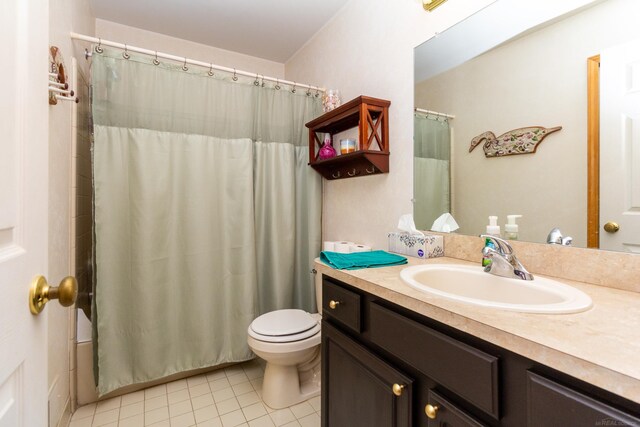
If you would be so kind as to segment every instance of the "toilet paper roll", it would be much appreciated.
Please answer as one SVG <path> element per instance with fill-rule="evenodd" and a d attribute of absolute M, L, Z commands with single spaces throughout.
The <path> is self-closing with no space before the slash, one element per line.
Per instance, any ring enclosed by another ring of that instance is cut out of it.
<path fill-rule="evenodd" d="M 350 247 L 354 244 L 351 242 L 334 242 L 334 251 L 338 253 L 350 253 Z"/>
<path fill-rule="evenodd" d="M 330 241 L 327 241 L 323 242 L 323 251 L 331 251 L 331 252 L 335 251 L 335 242 Z"/>
<path fill-rule="evenodd" d="M 372 250 L 370 246 L 362 245 L 355 245 L 355 244 L 350 246 L 350 252 L 353 253 L 363 252 L 367 252 Z"/>

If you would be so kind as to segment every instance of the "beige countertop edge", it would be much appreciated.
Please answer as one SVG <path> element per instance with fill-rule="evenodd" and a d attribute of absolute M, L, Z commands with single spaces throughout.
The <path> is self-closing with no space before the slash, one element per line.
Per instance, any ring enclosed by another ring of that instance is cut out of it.
<path fill-rule="evenodd" d="M 372 269 L 350 270 L 335 270 L 316 259 L 315 266 L 318 273 L 325 274 L 367 292 L 501 347 L 640 404 L 640 338 L 640 306 L 640 294 L 565 280 L 557 280 L 580 289 L 590 295 L 594 304 L 593 308 L 584 313 L 557 315 L 548 315 L 508 312 L 472 306 L 421 293 L 404 284 L 399 277 L 399 271 L 408 266 L 429 263 L 450 263 L 474 265 L 468 262 L 446 257 L 424 260 L 409 257 L 409 265 Z"/>

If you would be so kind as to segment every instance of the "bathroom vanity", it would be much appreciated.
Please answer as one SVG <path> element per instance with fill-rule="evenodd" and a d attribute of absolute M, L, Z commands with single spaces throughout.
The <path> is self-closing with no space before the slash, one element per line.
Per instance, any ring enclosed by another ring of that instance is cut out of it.
<path fill-rule="evenodd" d="M 338 272 L 316 261 L 317 274 L 322 274 L 323 297 L 322 352 L 322 423 L 323 427 L 342 426 L 555 426 L 640 425 L 640 377 L 634 372 L 620 372 L 619 366 L 638 363 L 637 343 L 619 349 L 616 337 L 610 338 L 611 348 L 593 347 L 605 344 L 608 338 L 593 328 L 592 317 L 602 315 L 618 296 L 628 300 L 632 293 L 612 289 L 615 298 L 607 299 L 607 291 L 599 295 L 600 287 L 570 283 L 590 294 L 594 301 L 594 308 L 587 312 L 567 315 L 547 315 L 505 312 L 470 306 L 418 293 L 400 281 L 399 272 L 406 266 Z M 410 260 L 409 265 L 448 262 L 468 263 L 445 258 L 434 260 Z M 614 319 L 603 318 L 604 328 L 619 327 Z M 573 348 L 563 347 L 563 342 L 577 340 Z M 582 339 L 592 335 L 592 341 Z"/>

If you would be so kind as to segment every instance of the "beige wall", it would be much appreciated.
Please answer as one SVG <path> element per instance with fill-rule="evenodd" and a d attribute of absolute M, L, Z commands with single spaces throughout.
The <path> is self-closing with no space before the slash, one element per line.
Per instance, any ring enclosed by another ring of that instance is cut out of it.
<path fill-rule="evenodd" d="M 255 57 L 206 45 L 153 32 L 108 21 L 97 19 L 96 24 L 96 36 L 105 39 L 153 50 L 157 50 L 167 53 L 202 61 L 237 69 L 261 74 L 278 78 L 284 78 L 284 64 Z"/>
<path fill-rule="evenodd" d="M 455 115 L 452 125 L 454 137 L 452 156 L 453 165 L 453 212 L 463 234 L 478 234 L 485 231 L 488 215 L 499 215 L 499 225 L 503 228 L 508 214 L 525 214 L 519 221 L 520 240 L 544 242 L 550 229 L 556 226 L 574 238 L 574 245 L 586 248 L 586 230 L 587 158 L 586 149 L 587 127 L 586 59 L 601 52 L 602 48 L 640 37 L 640 28 L 632 20 L 640 14 L 640 4 L 633 0 L 610 0 L 576 15 L 497 48 L 454 69 L 416 85 L 416 106 Z M 544 139 L 535 154 L 497 159 L 486 159 L 481 146 L 468 154 L 469 143 L 474 136 L 490 130 L 499 135 L 513 129 L 532 125 L 563 126 L 563 130 Z"/>
<path fill-rule="evenodd" d="M 71 150 L 72 134 L 72 103 L 65 101 L 49 108 L 50 119 L 49 138 L 49 265 L 47 277 L 50 283 L 58 283 L 63 277 L 73 274 L 71 255 L 71 202 L 72 154 Z M 49 425 L 54 426 L 65 423 L 71 406 L 71 378 L 73 340 L 75 335 L 74 309 L 64 308 L 54 302 L 48 306 L 48 373 L 49 395 Z M 70 30 L 93 34 L 94 20 L 87 2 L 82 0 L 50 0 L 50 44 L 60 47 L 68 71 L 72 70 L 72 61 L 75 47 L 80 53 L 82 48 L 74 46 L 69 36 Z M 79 63 L 85 64 L 84 57 Z"/>
<path fill-rule="evenodd" d="M 387 250 L 386 232 L 395 230 L 400 214 L 412 212 L 412 161 L 413 125 L 412 119 L 413 97 L 413 48 L 430 37 L 436 32 L 440 32 L 491 2 L 493 0 L 458 0 L 445 3 L 432 13 L 424 12 L 420 1 L 410 0 L 391 1 L 381 0 L 352 0 L 286 64 L 286 76 L 288 80 L 314 82 L 341 91 L 343 102 L 361 95 L 366 95 L 390 100 L 390 173 L 367 177 L 324 182 L 323 235 L 324 240 L 346 240 L 358 242 Z"/>

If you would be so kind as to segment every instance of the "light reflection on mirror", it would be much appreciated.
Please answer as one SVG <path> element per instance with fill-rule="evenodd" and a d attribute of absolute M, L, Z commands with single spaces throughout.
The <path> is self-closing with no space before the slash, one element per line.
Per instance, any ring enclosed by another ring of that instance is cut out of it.
<path fill-rule="evenodd" d="M 503 231 L 507 215 L 520 214 L 518 239 L 544 243 L 551 228 L 559 227 L 564 234 L 572 236 L 574 246 L 587 247 L 587 194 L 598 186 L 589 187 L 587 153 L 588 128 L 587 67 L 588 59 L 600 54 L 600 102 L 591 103 L 600 109 L 600 151 L 600 211 L 591 233 L 599 232 L 599 247 L 603 249 L 640 252 L 640 164 L 640 99 L 625 96 L 626 85 L 640 89 L 640 47 L 629 42 L 640 39 L 640 2 L 633 0 L 605 0 L 528 31 L 456 67 L 432 76 L 422 66 L 429 59 L 434 61 L 447 55 L 445 39 L 433 39 L 416 48 L 415 107 L 456 116 L 449 123 L 451 131 L 450 164 L 441 154 L 442 137 L 424 137 L 441 125 L 427 115 L 414 114 L 414 215 L 418 229 L 430 229 L 434 219 L 448 207 L 460 226 L 458 233 L 476 235 L 484 232 L 490 215 L 497 215 Z M 499 135 L 511 130 L 531 126 L 553 127 L 562 125 L 562 130 L 547 137 L 538 147 L 536 153 L 486 159 L 481 145 L 469 153 L 471 139 L 487 130 Z M 455 31 L 462 31 L 468 43 L 473 44 L 474 35 L 463 22 L 442 34 L 453 40 L 461 37 Z M 608 220 L 621 224 L 618 233 L 606 233 L 602 228 Z M 477 24 L 475 32 L 488 30 Z M 481 12 L 491 13 L 491 6 Z"/>

